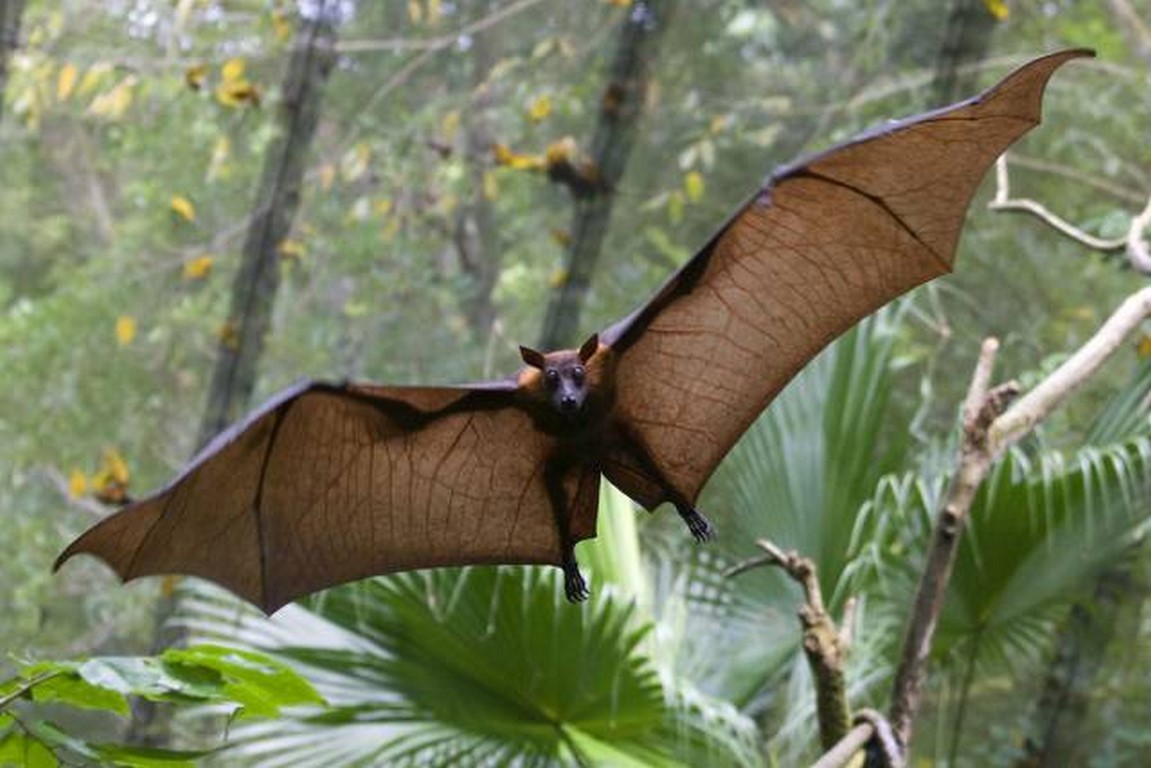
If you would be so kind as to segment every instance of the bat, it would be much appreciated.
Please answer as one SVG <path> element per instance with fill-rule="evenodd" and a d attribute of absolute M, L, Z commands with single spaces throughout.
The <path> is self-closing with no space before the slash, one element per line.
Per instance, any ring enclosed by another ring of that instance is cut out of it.
<path fill-rule="evenodd" d="M 82 552 L 102 558 L 124 581 L 155 574 L 188 574 L 215 581 L 268 613 L 311 592 L 356 579 L 412 569 L 473 564 L 549 564 L 562 568 L 567 599 L 581 601 L 589 595 L 574 553 L 575 543 L 596 536 L 598 484 L 602 476 L 649 511 L 669 502 L 700 542 L 712 536 L 711 524 L 694 506 L 702 488 L 731 447 L 792 377 L 826 345 L 862 318 L 912 288 L 951 271 L 964 214 L 987 168 L 1007 147 L 1039 122 L 1045 85 L 1059 65 L 1092 52 L 1072 49 L 1035 59 L 978 96 L 945 108 L 884 125 L 774 172 L 644 306 L 574 349 L 547 352 L 520 347 L 524 367 L 506 379 L 456 386 L 389 386 L 305 381 L 280 393 L 212 441 L 171 484 L 100 521 L 65 549 L 55 566 Z"/>

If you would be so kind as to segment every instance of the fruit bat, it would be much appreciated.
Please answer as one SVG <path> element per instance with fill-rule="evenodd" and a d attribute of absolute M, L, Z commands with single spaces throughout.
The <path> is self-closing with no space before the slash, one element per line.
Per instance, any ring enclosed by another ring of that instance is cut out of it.
<path fill-rule="evenodd" d="M 566 596 L 576 602 L 589 594 L 573 553 L 576 542 L 596 535 L 598 484 L 602 476 L 648 510 L 670 502 L 697 540 L 709 539 L 713 528 L 694 506 L 700 491 L 726 453 L 789 380 L 821 349 L 863 317 L 923 282 L 951 271 L 964 213 L 987 168 L 1010 144 L 1039 122 L 1045 83 L 1062 63 L 1091 52 L 1065 51 L 1033 60 L 979 96 L 946 108 L 884 125 L 773 173 L 696 254 L 642 307 L 574 349 L 544 353 L 521 346 L 524 367 L 511 378 L 460 386 L 380 386 L 371 384 L 303 382 L 279 394 L 211 442 L 173 482 L 94 525 L 62 553 L 55 567 L 80 552 L 100 556 L 125 580 L 153 574 L 189 574 L 215 581 L 269 613 L 299 597 L 346 581 L 410 569 L 471 564 L 550 564 L 563 568 Z"/>

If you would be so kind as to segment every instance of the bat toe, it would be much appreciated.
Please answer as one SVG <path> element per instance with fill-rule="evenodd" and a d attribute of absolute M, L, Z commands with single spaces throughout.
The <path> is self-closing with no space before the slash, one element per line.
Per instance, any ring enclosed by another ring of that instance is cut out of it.
<path fill-rule="evenodd" d="M 696 541 L 702 543 L 711 540 L 715 535 L 715 529 L 708 519 L 691 506 L 679 513 Z"/>
<path fill-rule="evenodd" d="M 590 595 L 590 592 L 585 581 L 576 564 L 573 562 L 564 565 L 565 593 L 567 600 L 572 603 L 577 603 L 585 601 Z"/>

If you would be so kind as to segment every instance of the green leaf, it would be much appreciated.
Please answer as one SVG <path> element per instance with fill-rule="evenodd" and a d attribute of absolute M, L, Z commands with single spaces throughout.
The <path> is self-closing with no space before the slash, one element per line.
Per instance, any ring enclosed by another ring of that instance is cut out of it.
<path fill-rule="evenodd" d="M 307 681 L 288 666 L 264 654 L 230 647 L 204 644 L 185 649 L 169 649 L 162 657 L 171 668 L 202 668 L 213 671 L 224 679 L 221 695 L 242 705 L 244 716 L 278 716 L 280 707 L 324 703 L 323 699 Z"/>
<path fill-rule="evenodd" d="M 126 717 L 130 712 L 128 702 L 122 693 L 89 683 L 76 672 L 64 673 L 36 685 L 31 691 L 33 700 L 40 703 L 57 702 L 81 708 L 111 711 Z"/>
<path fill-rule="evenodd" d="M 54 768 L 59 764 L 54 754 L 45 745 L 35 738 L 19 732 L 12 732 L 0 739 L 0 767 L 5 768 L 11 767 L 30 768 Z"/>
<path fill-rule="evenodd" d="M 196 761 L 219 751 L 219 750 L 182 751 L 108 744 L 93 745 L 94 749 L 103 760 L 114 765 L 136 768 L 194 768 Z"/>

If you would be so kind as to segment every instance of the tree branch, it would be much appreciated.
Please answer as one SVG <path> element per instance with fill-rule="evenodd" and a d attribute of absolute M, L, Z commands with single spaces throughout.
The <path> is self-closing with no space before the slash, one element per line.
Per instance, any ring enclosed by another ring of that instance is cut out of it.
<path fill-rule="evenodd" d="M 1029 198 L 1010 198 L 1009 179 L 1006 155 L 1001 155 L 996 162 L 996 195 L 988 205 L 991 210 L 1024 212 L 1032 215 L 1062 234 L 1094 250 L 1106 252 L 1126 251 L 1132 266 L 1141 273 L 1151 274 L 1151 249 L 1143 234 L 1151 224 L 1151 198 L 1149 198 L 1143 211 L 1132 218 L 1127 231 L 1123 236 L 1112 238 L 1102 238 L 1082 230 L 1051 211 L 1042 204 Z"/>
<path fill-rule="evenodd" d="M 647 91 L 651 63 L 654 59 L 660 37 L 669 24 L 675 0 L 638 0 L 628 10 L 621 26 L 607 86 L 602 93 L 599 117 L 593 138 L 591 171 L 596 182 L 576 197 L 571 230 L 572 235 L 565 259 L 565 278 L 549 300 L 541 335 L 540 347 L 554 349 L 573 342 L 592 277 L 610 221 L 615 191 L 624 171 L 635 138 Z"/>
<path fill-rule="evenodd" d="M 1020 399 L 990 427 L 990 447 L 994 458 L 998 458 L 1007 448 L 1029 432 L 1056 409 L 1104 364 L 1121 346 L 1125 338 L 1135 331 L 1151 313 L 1151 285 L 1129 296 L 1088 341 L 1052 373 Z"/>
<path fill-rule="evenodd" d="M 848 635 L 840 632 L 826 610 L 814 562 L 793 551 L 785 552 L 767 539 L 758 539 L 755 544 L 767 554 L 736 565 L 724 573 L 730 577 L 763 565 L 777 566 L 803 588 L 805 601 L 798 613 L 803 633 L 802 645 L 815 681 L 819 728 L 823 749 L 830 749 L 849 732 L 851 716 L 847 697 L 844 668 L 848 647 Z"/>
<path fill-rule="evenodd" d="M 991 373 L 999 345 L 996 339 L 990 338 L 984 341 L 968 393 L 963 406 L 963 439 L 958 463 L 952 477 L 946 500 L 934 527 L 931 546 L 924 568 L 903 644 L 900 663 L 896 673 L 892 696 L 891 723 L 905 752 L 910 743 L 913 721 L 918 708 L 924 674 L 946 589 L 955 560 L 962 531 L 972 502 L 992 463 L 992 458 L 988 446 L 988 428 L 1002 409 L 1005 398 L 1015 390 L 1015 384 L 990 389 Z"/>

